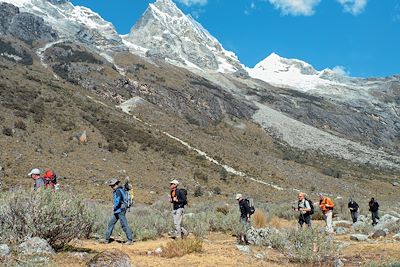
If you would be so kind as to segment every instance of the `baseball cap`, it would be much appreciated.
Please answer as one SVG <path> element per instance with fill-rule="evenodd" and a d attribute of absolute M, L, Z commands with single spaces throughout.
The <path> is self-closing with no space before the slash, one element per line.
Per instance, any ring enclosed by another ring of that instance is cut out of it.
<path fill-rule="evenodd" d="M 40 175 L 41 171 L 39 170 L 41 169 L 36 168 L 32 169 L 28 175 L 29 176 L 34 175 L 32 174 Z"/>
<path fill-rule="evenodd" d="M 237 200 L 243 197 L 242 194 L 236 194 L 236 200 Z"/>
<path fill-rule="evenodd" d="M 171 181 L 170 184 L 172 184 L 179 185 L 179 181 L 175 179 Z"/>
<path fill-rule="evenodd" d="M 120 181 L 119 180 L 114 178 L 115 179 L 111 179 L 108 184 L 110 186 L 114 186 L 114 185 L 119 183 Z"/>

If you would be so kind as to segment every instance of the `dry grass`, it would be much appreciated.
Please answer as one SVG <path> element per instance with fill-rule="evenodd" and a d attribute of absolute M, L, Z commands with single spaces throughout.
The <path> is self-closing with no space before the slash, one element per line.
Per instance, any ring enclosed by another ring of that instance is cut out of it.
<path fill-rule="evenodd" d="M 181 257 L 187 254 L 189 254 L 195 252 L 202 252 L 203 248 L 203 242 L 201 239 L 195 238 L 193 239 L 184 239 L 171 241 L 167 243 L 165 247 L 162 248 L 163 252 L 162 253 L 162 257 L 170 258 L 177 257 Z"/>
<path fill-rule="evenodd" d="M 293 225 L 294 221 L 290 221 L 283 219 L 280 218 L 276 216 L 275 216 L 271 218 L 268 223 L 268 226 L 273 227 L 278 229 L 289 228 L 293 227 Z"/>
<path fill-rule="evenodd" d="M 267 219 L 266 215 L 262 210 L 256 209 L 256 210 L 252 217 L 253 226 L 256 228 L 265 228 L 267 225 Z"/>

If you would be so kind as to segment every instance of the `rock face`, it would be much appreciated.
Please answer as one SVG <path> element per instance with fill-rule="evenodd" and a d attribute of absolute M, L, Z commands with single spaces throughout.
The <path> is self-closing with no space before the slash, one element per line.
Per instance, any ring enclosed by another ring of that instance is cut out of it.
<path fill-rule="evenodd" d="M 354 234 L 350 236 L 350 239 L 354 241 L 364 241 L 368 240 L 368 236 L 367 235 L 359 234 Z"/>
<path fill-rule="evenodd" d="M 88 267 L 132 267 L 129 256 L 125 253 L 117 249 L 111 249 L 113 250 L 105 251 L 100 253 L 90 260 L 87 264 Z"/>
<path fill-rule="evenodd" d="M 22 40 L 27 41 L 38 41 L 36 40 L 52 41 L 56 40 L 58 37 L 57 33 L 50 27 L 45 24 L 43 18 L 28 13 L 20 12 L 18 8 L 10 4 L 6 3 L 0 3 L 0 33 L 10 35 Z"/>
<path fill-rule="evenodd" d="M 54 254 L 55 252 L 53 248 L 49 245 L 47 241 L 38 237 L 33 237 L 35 238 L 31 238 L 24 242 L 19 245 L 18 245 L 17 249 L 18 253 L 26 255 L 47 254 Z"/>
<path fill-rule="evenodd" d="M 141 18 L 132 29 L 129 35 L 125 37 L 126 41 L 146 49 L 147 53 L 146 55 L 153 58 L 166 59 L 170 62 L 184 67 L 232 73 L 237 72 L 245 72 L 236 56 L 232 52 L 226 51 L 218 41 L 212 36 L 197 22 L 191 17 L 186 15 L 170 0 L 158 0 L 147 9 Z"/>

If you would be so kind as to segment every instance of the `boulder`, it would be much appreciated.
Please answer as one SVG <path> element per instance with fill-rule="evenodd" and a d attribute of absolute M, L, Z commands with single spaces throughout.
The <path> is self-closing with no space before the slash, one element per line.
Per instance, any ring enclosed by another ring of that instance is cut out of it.
<path fill-rule="evenodd" d="M 335 230 L 336 234 L 340 235 L 345 234 L 347 233 L 347 229 L 343 227 L 337 227 Z"/>
<path fill-rule="evenodd" d="M 381 238 L 379 237 L 384 237 L 386 236 L 386 232 L 383 230 L 376 230 L 372 235 L 371 237 L 374 239 Z"/>
<path fill-rule="evenodd" d="M 399 182 L 392 182 L 392 185 L 398 187 L 399 186 Z"/>
<path fill-rule="evenodd" d="M 129 256 L 125 253 L 120 250 L 116 249 L 112 249 L 112 250 L 105 251 L 98 254 L 91 259 L 87 264 L 88 267 L 132 267 Z"/>
<path fill-rule="evenodd" d="M 389 214 L 384 214 L 379 220 L 378 224 L 374 226 L 374 229 L 377 230 L 382 230 L 389 227 L 394 224 L 400 219 L 394 216 Z"/>
<path fill-rule="evenodd" d="M 357 223 L 358 222 L 366 222 L 367 221 L 367 217 L 364 215 L 359 215 Z"/>
<path fill-rule="evenodd" d="M 343 267 L 344 265 L 343 261 L 340 259 L 336 259 L 333 264 L 333 267 Z"/>
<path fill-rule="evenodd" d="M 0 244 L 0 257 L 4 257 L 9 255 L 11 252 L 11 251 L 8 245 L 6 244 Z"/>
<path fill-rule="evenodd" d="M 393 239 L 397 241 L 400 241 L 400 232 L 398 233 L 397 234 L 393 236 Z"/>
<path fill-rule="evenodd" d="M 358 231 L 358 230 L 366 227 L 368 225 L 364 222 L 362 221 L 358 221 L 352 225 L 352 227 L 354 231 Z"/>
<path fill-rule="evenodd" d="M 354 234 L 350 236 L 350 239 L 354 241 L 364 241 L 368 240 L 368 236 L 363 234 Z"/>
<path fill-rule="evenodd" d="M 251 252 L 250 248 L 249 246 L 237 245 L 236 244 L 237 249 L 242 252 L 245 253 L 250 254 Z"/>
<path fill-rule="evenodd" d="M 26 255 L 47 254 L 54 254 L 55 252 L 53 248 L 49 245 L 47 241 L 41 238 L 37 237 L 33 237 L 22 243 L 17 246 L 17 252 L 20 254 Z"/>

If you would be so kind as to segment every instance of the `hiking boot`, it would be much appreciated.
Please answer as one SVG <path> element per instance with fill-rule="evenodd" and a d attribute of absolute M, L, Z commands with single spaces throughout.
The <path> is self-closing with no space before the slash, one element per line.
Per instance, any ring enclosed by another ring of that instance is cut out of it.
<path fill-rule="evenodd" d="M 131 245 L 136 241 L 134 240 L 129 240 L 124 243 L 126 245 Z"/>

